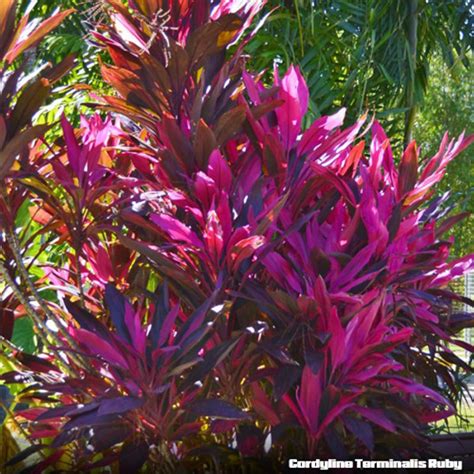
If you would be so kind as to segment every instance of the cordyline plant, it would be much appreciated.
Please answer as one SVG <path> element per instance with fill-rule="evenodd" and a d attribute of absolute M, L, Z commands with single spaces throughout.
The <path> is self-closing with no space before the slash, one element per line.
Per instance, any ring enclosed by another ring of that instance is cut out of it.
<path fill-rule="evenodd" d="M 243 49 L 254 33 L 245 33 L 264 2 L 135 0 L 127 5 L 117 0 L 104 1 L 107 21 L 98 26 L 93 40 L 107 52 L 112 64 L 101 64 L 103 77 L 117 93 L 105 97 L 96 91 L 95 115 L 83 118 L 77 130 L 63 117 L 61 138 L 45 147 L 30 145 L 28 153 L 12 151 L 8 162 L 2 157 L 4 192 L 0 214 L 3 232 L 1 268 L 5 278 L 3 306 L 33 318 L 41 343 L 37 355 L 28 354 L 8 342 L 11 335 L 3 329 L 3 344 L 11 352 L 13 368 L 0 376 L 6 384 L 25 384 L 15 400 L 31 405 L 13 416 L 32 444 L 8 463 L 29 462 L 28 472 L 59 471 L 83 472 L 117 465 L 121 472 L 198 472 L 246 467 L 264 472 L 281 470 L 289 456 L 372 457 L 426 455 L 428 424 L 453 415 L 461 388 L 456 375 L 471 368 L 451 350 L 455 344 L 472 353 L 474 348 L 455 335 L 473 322 L 468 314 L 453 313 L 453 302 L 474 303 L 451 292 L 446 285 L 474 266 L 474 256 L 449 259 L 451 240 L 445 233 L 464 216 L 451 216 L 433 190 L 451 161 L 474 137 L 443 138 L 438 154 L 423 160 L 415 143 L 410 144 L 398 161 L 380 124 L 365 117 L 344 129 L 344 110 L 301 129 L 309 94 L 300 71 L 292 67 L 281 78 L 275 69 L 274 84 L 263 84 L 259 75 L 246 71 Z M 23 243 L 15 224 L 18 208 L 27 199 L 35 232 Z M 39 250 L 25 262 L 20 250 L 40 238 Z M 37 136 L 24 136 L 22 145 Z M 55 259 L 44 257 L 56 249 Z"/>
<path fill-rule="evenodd" d="M 13 280 L 23 272 L 23 278 L 27 273 L 23 264 L 22 251 L 16 238 L 12 237 L 15 231 L 15 220 L 21 208 L 28 199 L 24 187 L 11 180 L 11 171 L 30 167 L 28 148 L 29 144 L 42 136 L 49 129 L 48 125 L 31 126 L 32 117 L 46 100 L 52 87 L 72 66 L 74 57 L 68 57 L 60 64 L 53 67 L 49 64 L 42 65 L 31 72 L 30 59 L 24 54 L 35 54 L 32 50 L 44 36 L 58 25 L 72 10 L 61 12 L 40 23 L 30 22 L 27 15 L 16 23 L 17 4 L 16 0 L 4 0 L 0 6 L 0 188 L 0 254 L 5 257 L 0 266 L 0 274 L 7 283 L 7 288 L 0 287 L 3 292 L 0 308 L 0 324 L 1 334 L 8 339 L 12 336 L 14 314 L 19 304 L 35 318 L 34 312 L 28 310 L 27 297 L 19 291 L 18 285 Z"/>

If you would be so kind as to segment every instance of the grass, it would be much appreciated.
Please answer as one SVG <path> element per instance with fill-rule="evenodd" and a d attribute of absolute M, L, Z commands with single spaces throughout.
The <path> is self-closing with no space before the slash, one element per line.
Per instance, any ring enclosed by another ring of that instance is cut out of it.
<path fill-rule="evenodd" d="M 474 402 L 470 401 L 471 402 L 463 402 L 460 408 L 458 415 L 451 416 L 445 420 L 438 421 L 435 426 L 443 432 L 450 432 L 454 433 L 463 432 L 469 432 L 474 431 Z"/>

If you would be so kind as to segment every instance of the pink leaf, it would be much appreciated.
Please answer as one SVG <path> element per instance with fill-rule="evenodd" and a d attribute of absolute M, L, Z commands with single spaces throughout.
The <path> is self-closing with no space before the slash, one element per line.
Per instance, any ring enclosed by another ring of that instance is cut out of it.
<path fill-rule="evenodd" d="M 318 430 L 319 416 L 319 408 L 321 400 L 322 390 L 323 389 L 322 384 L 323 370 L 321 370 L 315 375 L 307 364 L 304 368 L 300 387 L 298 388 L 296 397 L 300 410 L 306 421 L 308 427 L 311 434 L 316 434 Z"/>
<path fill-rule="evenodd" d="M 77 177 L 81 178 L 83 171 L 83 166 L 81 154 L 81 148 L 78 143 L 75 136 L 73 127 L 66 118 L 64 114 L 61 119 L 61 123 L 63 131 L 64 138 L 66 143 L 68 159 L 72 169 Z"/>
<path fill-rule="evenodd" d="M 311 125 L 309 129 L 305 131 L 298 146 L 298 154 L 304 154 L 310 152 L 318 148 L 334 129 L 341 126 L 344 120 L 346 109 L 342 107 L 338 112 L 332 115 L 320 117 Z"/>
<path fill-rule="evenodd" d="M 151 217 L 151 221 L 161 228 L 165 232 L 166 232 L 171 239 L 181 241 L 195 246 L 199 248 L 203 247 L 202 243 L 194 232 L 188 227 L 175 218 L 165 214 L 153 214 Z"/>
<path fill-rule="evenodd" d="M 281 81 L 280 97 L 285 100 L 285 104 L 276 109 L 277 118 L 285 150 L 291 149 L 295 142 L 297 137 L 300 132 L 302 120 L 307 111 L 309 96 L 307 87 L 299 68 L 291 66 Z"/>
<path fill-rule="evenodd" d="M 177 317 L 179 313 L 179 304 L 176 304 L 170 311 L 166 316 L 163 323 L 158 339 L 158 346 L 161 347 L 168 341 L 170 334 Z"/>
<path fill-rule="evenodd" d="M 219 150 L 214 150 L 210 155 L 209 160 L 208 171 L 207 173 L 209 177 L 213 179 L 218 189 L 225 191 L 229 194 L 232 182 L 232 176 L 231 171 L 227 163 L 223 157 Z"/>
<path fill-rule="evenodd" d="M 114 348 L 94 333 L 84 329 L 72 328 L 70 330 L 72 337 L 76 339 L 79 343 L 87 348 L 91 354 L 100 356 L 106 361 L 115 365 L 121 366 L 123 368 L 127 368 L 127 363 L 123 356 Z"/>
<path fill-rule="evenodd" d="M 286 287 L 289 285 L 291 289 L 301 294 L 302 289 L 296 274 L 289 263 L 279 254 L 275 252 L 271 252 L 263 258 L 263 263 L 269 273 L 281 286 Z"/>

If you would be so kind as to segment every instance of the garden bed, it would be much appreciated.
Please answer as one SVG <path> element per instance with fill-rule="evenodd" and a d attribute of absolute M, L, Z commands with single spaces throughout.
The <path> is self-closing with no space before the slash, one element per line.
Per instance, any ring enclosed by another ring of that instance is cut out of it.
<path fill-rule="evenodd" d="M 432 449 L 438 453 L 443 457 L 451 459 L 463 460 L 463 470 L 474 469 L 474 432 L 462 433 L 451 434 L 435 435 L 431 437 L 432 440 L 431 445 Z"/>

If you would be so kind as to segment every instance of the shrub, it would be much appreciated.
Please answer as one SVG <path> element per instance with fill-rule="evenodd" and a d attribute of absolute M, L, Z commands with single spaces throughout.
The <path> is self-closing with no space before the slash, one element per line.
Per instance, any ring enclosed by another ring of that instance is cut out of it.
<path fill-rule="evenodd" d="M 38 451 L 45 453 L 34 469 L 87 470 L 119 462 L 121 473 L 146 467 L 168 472 L 244 464 L 259 469 L 280 469 L 289 456 L 409 456 L 425 453 L 427 424 L 453 414 L 459 391 L 455 371 L 469 368 L 451 349 L 453 343 L 471 351 L 473 347 L 455 338 L 458 330 L 473 323 L 466 315 L 453 313 L 452 302 L 463 299 L 447 290 L 446 284 L 473 266 L 473 256 L 453 260 L 448 257 L 452 241 L 442 235 L 463 216 L 444 217 L 443 202 L 432 192 L 450 161 L 474 138 L 443 139 L 438 154 L 422 162 L 415 143 L 410 144 L 397 164 L 381 125 L 365 116 L 344 129 L 344 111 L 316 120 L 306 131 L 300 127 L 308 105 L 308 90 L 299 69 L 291 67 L 281 79 L 275 70 L 273 85 L 246 71 L 242 47 L 253 35 L 245 33 L 262 2 L 178 2 L 166 13 L 153 1 L 130 2 L 130 8 L 115 0 L 108 0 L 108 23 L 99 26 L 94 39 L 108 52 L 113 64 L 102 66 L 102 74 L 117 94 L 98 98 L 94 107 L 108 115 L 84 117 L 77 131 L 63 118 L 63 139 L 45 149 L 31 148 L 29 161 L 8 173 L 9 186 L 18 188 L 35 203 L 33 220 L 42 224 L 43 253 L 54 247 L 64 250 L 56 261 L 35 263 L 42 276 L 33 282 L 26 269 L 20 273 L 27 283 L 26 297 L 38 303 L 37 331 L 44 331 L 42 357 L 16 350 L 16 368 L 0 376 L 7 383 L 29 382 L 17 399 L 34 405 L 17 413 L 34 444 L 10 463 L 15 463 Z M 12 224 L 3 257 L 16 250 L 16 234 Z M 56 291 L 49 302 L 36 289 L 48 284 Z M 16 211 L 5 204 L 2 216 Z"/>
<path fill-rule="evenodd" d="M 5 238 L 6 229 L 11 231 L 17 222 L 20 211 L 27 200 L 23 186 L 19 186 L 10 180 L 11 171 L 20 166 L 26 168 L 30 166 L 28 158 L 28 144 L 43 136 L 48 129 L 48 125 L 31 125 L 31 119 L 48 97 L 52 87 L 72 66 L 74 57 L 70 56 L 58 65 L 44 64 L 31 71 L 30 59 L 24 57 L 23 53 L 28 52 L 49 32 L 73 11 L 69 10 L 56 14 L 41 22 L 29 22 L 28 14 L 16 23 L 16 12 L 17 2 L 13 0 L 5 0 L 0 6 L 0 191 L 0 252 L 5 258 L 2 268 L 13 279 L 16 271 L 12 257 L 12 252 Z M 19 303 L 14 295 L 7 292 L 3 296 L 0 305 L 0 333 L 8 339 L 12 337 L 15 310 Z"/>

